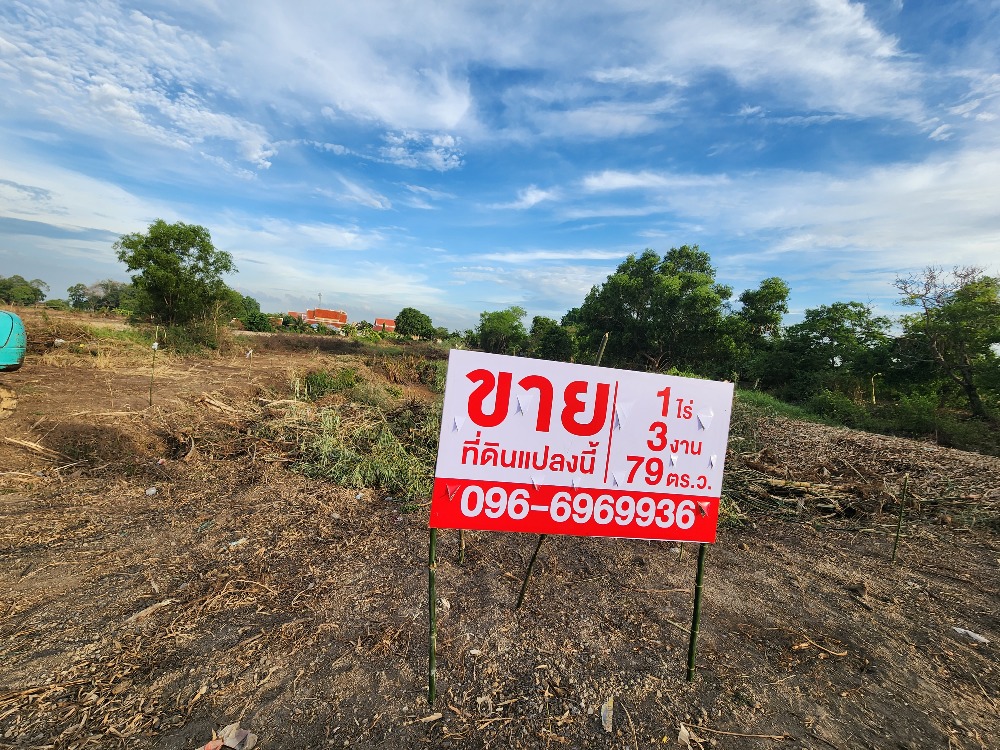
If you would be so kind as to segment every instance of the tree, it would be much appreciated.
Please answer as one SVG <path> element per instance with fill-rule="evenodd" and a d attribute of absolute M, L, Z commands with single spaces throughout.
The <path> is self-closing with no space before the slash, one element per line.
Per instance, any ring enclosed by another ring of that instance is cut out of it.
<path fill-rule="evenodd" d="M 223 274 L 237 272 L 231 255 L 214 247 L 208 230 L 201 226 L 177 222 L 172 225 L 158 218 L 145 232 L 122 235 L 115 245 L 119 260 L 125 264 L 130 272 L 138 272 L 131 278 L 137 292 L 136 314 L 149 315 L 165 325 L 180 325 L 198 319 L 209 320 L 214 310 L 220 311 L 229 291 L 222 279 Z"/>
<path fill-rule="evenodd" d="M 575 351 L 574 340 L 568 328 L 562 326 L 555 320 L 541 316 L 535 316 L 532 321 L 527 348 L 528 357 L 567 362 L 572 361 Z"/>
<path fill-rule="evenodd" d="M 226 321 L 239 320 L 244 330 L 260 332 L 272 332 L 274 329 L 271 323 L 271 317 L 261 312 L 260 304 L 255 298 L 242 294 L 238 291 L 227 287 L 225 294 L 213 306 L 212 315 L 215 319 Z"/>
<path fill-rule="evenodd" d="M 983 398 L 982 388 L 984 381 L 994 381 L 998 365 L 997 346 L 1000 342 L 1000 279 L 984 275 L 983 269 L 976 267 L 956 267 L 949 275 L 940 268 L 927 267 L 921 275 L 896 280 L 896 285 L 903 297 L 901 304 L 919 309 L 919 313 L 903 318 L 904 329 L 909 333 L 923 335 L 941 373 L 961 389 L 974 416 L 987 419 L 991 415 Z"/>
<path fill-rule="evenodd" d="M 395 332 L 404 336 L 413 336 L 424 339 L 432 338 L 436 334 L 431 318 L 413 307 L 405 307 L 395 316 Z"/>
<path fill-rule="evenodd" d="M 516 354 L 523 351 L 528 339 L 528 334 L 520 320 L 527 314 L 523 308 L 515 306 L 503 310 L 491 312 L 484 311 L 480 315 L 480 322 L 470 338 L 470 344 L 477 347 L 486 352 L 500 354 Z"/>
<path fill-rule="evenodd" d="M 746 290 L 739 296 L 740 310 L 726 318 L 726 328 L 732 344 L 732 358 L 735 381 L 742 376 L 757 381 L 763 376 L 767 358 L 781 336 L 783 315 L 788 312 L 787 300 L 790 291 L 788 285 L 779 277 L 772 277 L 762 281 L 757 290 Z"/>
<path fill-rule="evenodd" d="M 604 364 L 635 369 L 661 370 L 670 367 L 707 373 L 724 368 L 719 358 L 724 307 L 732 292 L 729 287 L 717 283 L 709 255 L 695 246 L 684 246 L 667 251 L 662 260 L 655 251 L 647 249 L 639 256 L 629 255 L 603 285 L 593 287 L 578 311 L 573 311 L 572 321 L 578 324 L 580 337 L 595 354 L 605 332 L 611 333 L 604 355 Z"/>
<path fill-rule="evenodd" d="M 745 290 L 738 298 L 742 308 L 736 313 L 736 317 L 743 322 L 749 336 L 759 339 L 767 337 L 776 337 L 780 336 L 783 317 L 788 311 L 787 302 L 790 290 L 786 282 L 778 277 L 771 277 L 762 281 L 757 290 Z"/>
<path fill-rule="evenodd" d="M 135 303 L 135 290 L 131 284 L 110 279 L 106 279 L 87 286 L 79 282 L 68 288 L 68 299 L 74 309 L 104 310 L 113 310 L 123 308 L 131 308 Z"/>
<path fill-rule="evenodd" d="M 274 328 L 271 322 L 271 316 L 262 312 L 258 301 L 253 297 L 246 295 L 241 295 L 237 292 L 235 293 L 240 299 L 240 312 L 236 317 L 240 320 L 245 330 L 259 332 L 272 332 Z"/>
<path fill-rule="evenodd" d="M 90 296 L 89 297 L 87 286 L 82 283 L 77 283 L 67 289 L 68 296 L 68 300 L 72 308 L 80 310 L 90 309 L 91 305 Z"/>
<path fill-rule="evenodd" d="M 283 328 L 297 332 L 305 332 L 306 328 L 306 325 L 303 319 L 295 316 L 286 314 L 282 319 L 282 326 Z M 351 326 L 351 331 L 355 330 L 353 324 L 347 324 Z M 346 325 L 345 327 L 345 334 L 346 332 Z"/>
<path fill-rule="evenodd" d="M 101 309 L 112 310 L 123 308 L 129 308 L 135 303 L 135 291 L 132 284 L 110 279 L 104 279 L 94 284 L 87 289 L 93 302 L 94 309 L 101 310 Z"/>
<path fill-rule="evenodd" d="M 867 385 L 875 374 L 886 369 L 891 342 L 889 331 L 891 323 L 887 317 L 874 315 L 869 305 L 853 301 L 835 303 L 805 310 L 804 321 L 786 328 L 783 338 L 769 357 L 766 364 L 765 383 L 793 400 L 804 400 L 824 390 L 838 391 L 857 396 L 867 391 Z"/>
<path fill-rule="evenodd" d="M 32 305 L 44 300 L 49 289 L 49 285 L 40 279 L 28 281 L 19 275 L 14 275 L 6 278 L 0 275 L 0 300 L 9 304 Z"/>

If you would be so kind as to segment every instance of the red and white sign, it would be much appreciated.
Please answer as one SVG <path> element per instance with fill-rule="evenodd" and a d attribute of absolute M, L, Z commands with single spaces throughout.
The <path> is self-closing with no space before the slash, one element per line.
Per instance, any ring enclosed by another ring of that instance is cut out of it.
<path fill-rule="evenodd" d="M 734 385 L 727 383 L 456 350 L 450 352 L 440 441 L 430 515 L 430 527 L 706 542 L 715 540 Z"/>

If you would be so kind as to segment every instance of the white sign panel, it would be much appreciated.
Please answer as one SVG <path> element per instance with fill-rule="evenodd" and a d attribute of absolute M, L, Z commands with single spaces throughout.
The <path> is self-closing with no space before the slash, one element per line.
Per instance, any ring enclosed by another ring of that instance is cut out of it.
<path fill-rule="evenodd" d="M 449 359 L 442 425 L 430 518 L 430 527 L 712 542 L 715 538 L 734 386 L 728 383 L 454 350 Z"/>

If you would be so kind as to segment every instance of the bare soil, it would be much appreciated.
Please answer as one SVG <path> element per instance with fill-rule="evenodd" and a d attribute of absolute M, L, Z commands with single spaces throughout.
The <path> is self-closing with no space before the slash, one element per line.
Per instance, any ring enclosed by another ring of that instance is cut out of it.
<path fill-rule="evenodd" d="M 456 534 L 440 533 L 438 578 L 438 700 L 427 705 L 427 507 L 412 509 L 373 491 L 341 488 L 296 473 L 297 444 L 272 426 L 300 407 L 294 381 L 310 369 L 346 363 L 376 378 L 371 351 L 339 343 L 256 338 L 231 354 L 188 358 L 159 354 L 150 402 L 150 358 L 88 340 L 86 329 L 28 319 L 33 351 L 22 370 L 3 378 L 18 394 L 18 407 L 0 427 L 0 748 L 197 748 L 233 721 L 255 733 L 263 748 L 641 748 L 996 748 L 1000 730 L 1000 538 L 1000 460 L 918 442 L 748 415 L 736 420 L 727 464 L 731 522 L 708 551 L 696 678 L 684 680 L 698 547 L 658 542 L 550 537 L 542 548 L 525 604 L 513 607 L 535 536 L 470 532 L 465 565 L 458 565 Z M 904 476 L 909 478 L 905 521 L 895 564 L 890 560 Z M 434 398 L 417 383 L 402 382 L 406 398 Z M 61 332 L 67 343 L 54 349 L 49 340 Z"/>

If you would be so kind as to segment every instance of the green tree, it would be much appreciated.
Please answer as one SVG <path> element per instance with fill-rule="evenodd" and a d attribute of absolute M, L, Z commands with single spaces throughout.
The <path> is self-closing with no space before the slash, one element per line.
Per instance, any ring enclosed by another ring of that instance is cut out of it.
<path fill-rule="evenodd" d="M 306 331 L 306 326 L 304 322 L 301 318 L 291 315 L 286 314 L 282 320 L 282 326 L 284 329 L 302 333 Z M 351 327 L 352 332 L 355 327 L 351 324 L 347 324 L 352 326 Z"/>
<path fill-rule="evenodd" d="M 722 329 L 725 305 L 732 293 L 730 287 L 716 283 L 709 255 L 695 246 L 684 246 L 667 251 L 662 259 L 655 251 L 647 249 L 639 256 L 629 255 L 603 285 L 593 287 L 578 311 L 573 311 L 572 321 L 578 325 L 581 342 L 595 353 L 605 332 L 611 333 L 602 363 L 612 366 L 659 371 L 671 367 L 710 374 L 722 367 L 719 357 L 724 333 Z"/>
<path fill-rule="evenodd" d="M 177 222 L 172 225 L 158 218 L 145 232 L 122 235 L 114 246 L 120 260 L 133 273 L 132 281 L 137 293 L 136 314 L 149 315 L 165 325 L 179 325 L 195 320 L 208 320 L 221 311 L 229 291 L 222 279 L 223 274 L 237 272 L 231 255 L 214 247 L 208 230 L 201 226 Z"/>
<path fill-rule="evenodd" d="M 274 330 L 269 316 L 261 312 L 260 304 L 256 299 L 228 287 L 224 297 L 217 302 L 218 309 L 213 312 L 214 317 L 224 320 L 238 320 L 246 331 L 270 332 Z"/>
<path fill-rule="evenodd" d="M 469 338 L 470 345 L 477 347 L 486 352 L 500 354 L 516 354 L 523 351 L 528 340 L 528 334 L 521 322 L 527 311 L 516 305 L 503 310 L 490 312 L 485 311 L 480 314 L 480 323 Z"/>
<path fill-rule="evenodd" d="M 903 324 L 906 331 L 923 337 L 941 373 L 961 390 L 973 415 L 980 418 L 990 418 L 990 411 L 983 397 L 983 385 L 990 387 L 995 382 L 998 367 L 997 346 L 1000 342 L 1000 279 L 984 275 L 983 269 L 975 267 L 957 267 L 949 274 L 939 268 L 929 267 L 920 275 L 897 280 L 896 285 L 903 297 L 901 304 L 919 309 L 916 314 L 904 317 Z"/>
<path fill-rule="evenodd" d="M 790 290 L 786 282 L 778 277 L 771 277 L 762 281 L 757 290 L 746 290 L 738 297 L 742 307 L 735 315 L 744 325 L 749 335 L 755 338 L 776 337 L 780 336 L 783 317 L 788 311 L 787 302 Z"/>
<path fill-rule="evenodd" d="M 77 283 L 67 289 L 68 296 L 68 300 L 72 308 L 79 310 L 91 309 L 91 301 L 87 286 L 82 283 Z"/>
<path fill-rule="evenodd" d="M 803 401 L 824 390 L 837 391 L 858 398 L 869 390 L 871 378 L 887 368 L 891 342 L 889 331 L 891 323 L 887 317 L 875 315 L 868 305 L 853 301 L 835 303 L 805 310 L 804 321 L 786 328 L 783 338 L 768 358 L 764 383 L 788 399 Z"/>
<path fill-rule="evenodd" d="M 0 301 L 10 304 L 26 305 L 32 305 L 44 300 L 49 289 L 49 285 L 39 279 L 29 281 L 18 275 L 7 277 L 0 276 Z"/>
<path fill-rule="evenodd" d="M 556 320 L 541 316 L 535 316 L 532 321 L 527 348 L 528 356 L 536 358 L 558 361 L 569 362 L 573 360 L 575 352 L 574 340 L 569 329 L 560 325 Z"/>
<path fill-rule="evenodd" d="M 68 299 L 74 309 L 104 310 L 112 310 L 122 308 L 131 308 L 135 302 L 135 290 L 131 284 L 110 279 L 104 279 L 88 286 L 81 283 L 77 283 L 67 289 Z"/>
<path fill-rule="evenodd" d="M 435 330 L 431 318 L 413 307 L 405 307 L 395 316 L 395 332 L 404 336 L 415 336 L 422 339 L 434 338 Z"/>
<path fill-rule="evenodd" d="M 94 309 L 101 309 L 112 310 L 122 308 L 130 308 L 135 302 L 135 291 L 132 284 L 110 279 L 104 279 L 93 284 L 88 290 Z"/>
<path fill-rule="evenodd" d="M 243 325 L 245 330 L 260 332 L 272 332 L 274 328 L 271 322 L 271 316 L 262 312 L 258 301 L 253 297 L 246 295 L 239 295 L 242 309 L 242 313 L 237 316 Z"/>
<path fill-rule="evenodd" d="M 732 345 L 732 359 L 734 380 L 749 379 L 756 382 L 762 377 L 769 356 L 782 334 L 782 318 L 788 311 L 787 302 L 790 291 L 788 285 L 779 277 L 772 277 L 762 281 L 757 289 L 744 291 L 739 297 L 740 309 L 726 318 L 726 329 Z"/>

